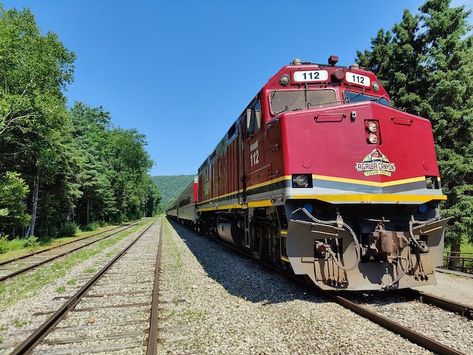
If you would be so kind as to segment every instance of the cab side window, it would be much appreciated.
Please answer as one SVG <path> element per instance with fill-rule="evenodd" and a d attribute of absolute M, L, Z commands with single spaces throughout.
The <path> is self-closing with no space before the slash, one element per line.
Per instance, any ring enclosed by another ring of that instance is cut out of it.
<path fill-rule="evenodd" d="M 260 130 L 261 126 L 261 105 L 259 100 L 254 101 L 247 110 L 247 115 L 246 119 L 247 125 L 247 131 L 249 136 L 254 135 Z"/>

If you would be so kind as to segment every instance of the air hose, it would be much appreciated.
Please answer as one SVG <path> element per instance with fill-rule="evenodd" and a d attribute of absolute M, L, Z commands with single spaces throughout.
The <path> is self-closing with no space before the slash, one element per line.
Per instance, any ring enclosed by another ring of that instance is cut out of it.
<path fill-rule="evenodd" d="M 311 214 L 303 207 L 302 207 L 293 211 L 291 215 L 291 219 L 294 214 L 301 211 L 309 218 L 314 222 L 319 224 L 330 225 L 336 225 L 340 227 L 345 227 L 349 232 L 352 238 L 355 247 L 356 257 L 356 262 L 353 266 L 349 267 L 345 267 L 338 261 L 336 256 L 334 252 L 329 249 L 327 250 L 332 257 L 337 266 L 341 269 L 345 271 L 351 271 L 355 269 L 361 261 L 360 250 L 360 246 L 357 238 L 354 232 L 351 227 L 342 220 L 341 216 L 337 216 L 337 220 L 332 220 L 326 221 L 317 219 Z"/>

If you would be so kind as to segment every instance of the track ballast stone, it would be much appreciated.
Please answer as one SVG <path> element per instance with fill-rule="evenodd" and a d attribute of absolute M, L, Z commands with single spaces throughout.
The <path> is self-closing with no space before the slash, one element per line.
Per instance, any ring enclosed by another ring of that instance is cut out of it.
<path fill-rule="evenodd" d="M 2 340 L 0 343 L 0 355 L 9 354 L 13 348 L 24 340 L 56 310 L 61 307 L 69 296 L 71 296 L 91 278 L 93 274 L 101 268 L 117 254 L 127 246 L 147 226 L 145 225 L 124 237 L 116 236 L 111 238 L 122 238 L 118 242 L 102 250 L 96 255 L 75 265 L 63 278 L 46 285 L 33 296 L 24 299 L 8 307 L 0 309 L 0 325 Z M 96 244 L 86 248 L 100 248 Z M 59 292 L 60 288 L 64 288 L 64 292 Z M 69 283 L 72 279 L 75 283 Z"/>
<path fill-rule="evenodd" d="M 357 301 L 371 310 L 384 316 L 404 326 L 420 333 L 454 349 L 467 354 L 473 353 L 473 321 L 461 316 L 434 306 L 416 301 L 404 299 L 398 295 L 392 295 L 382 294 L 378 296 L 374 295 L 369 302 Z"/>
<path fill-rule="evenodd" d="M 326 299 L 306 293 L 282 276 L 265 270 L 254 261 L 241 256 L 206 238 L 198 235 L 174 223 L 176 229 L 163 227 L 163 253 L 161 283 L 160 336 L 159 353 L 238 354 L 328 354 L 368 354 L 387 354 L 428 353 L 426 350 L 402 338 Z"/>
<path fill-rule="evenodd" d="M 53 354 L 112 353 L 121 352 L 131 354 L 142 354 L 146 353 L 153 287 L 158 245 L 159 223 L 155 223 L 104 275 L 87 293 L 80 302 L 34 350 L 33 354 Z"/>

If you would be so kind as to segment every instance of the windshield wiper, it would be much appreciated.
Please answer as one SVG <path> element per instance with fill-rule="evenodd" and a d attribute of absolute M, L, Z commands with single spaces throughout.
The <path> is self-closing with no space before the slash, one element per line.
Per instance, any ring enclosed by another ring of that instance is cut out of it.
<path fill-rule="evenodd" d="M 380 100 L 384 98 L 385 100 L 386 98 L 384 93 L 381 97 L 374 97 L 371 99 L 369 100 L 371 101 L 378 102 L 382 101 Z"/>
<path fill-rule="evenodd" d="M 287 105 L 286 105 L 284 109 L 276 113 L 273 114 L 276 115 L 277 115 L 288 110 L 289 109 Z"/>
<path fill-rule="evenodd" d="M 352 102 L 351 100 L 359 96 L 364 94 L 364 92 L 360 92 L 356 94 L 350 97 L 351 98 L 346 97 L 346 102 L 348 103 Z"/>

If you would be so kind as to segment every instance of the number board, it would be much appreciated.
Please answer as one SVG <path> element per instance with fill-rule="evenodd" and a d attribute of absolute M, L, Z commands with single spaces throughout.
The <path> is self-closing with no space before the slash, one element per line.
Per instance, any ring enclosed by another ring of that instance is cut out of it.
<path fill-rule="evenodd" d="M 293 74 L 293 80 L 296 82 L 312 82 L 327 81 L 328 79 L 328 72 L 325 70 L 313 70 L 309 71 L 295 71 Z"/>
<path fill-rule="evenodd" d="M 370 82 L 370 78 L 367 76 L 351 72 L 346 72 L 345 79 L 347 82 L 358 85 L 369 87 L 371 83 Z"/>

